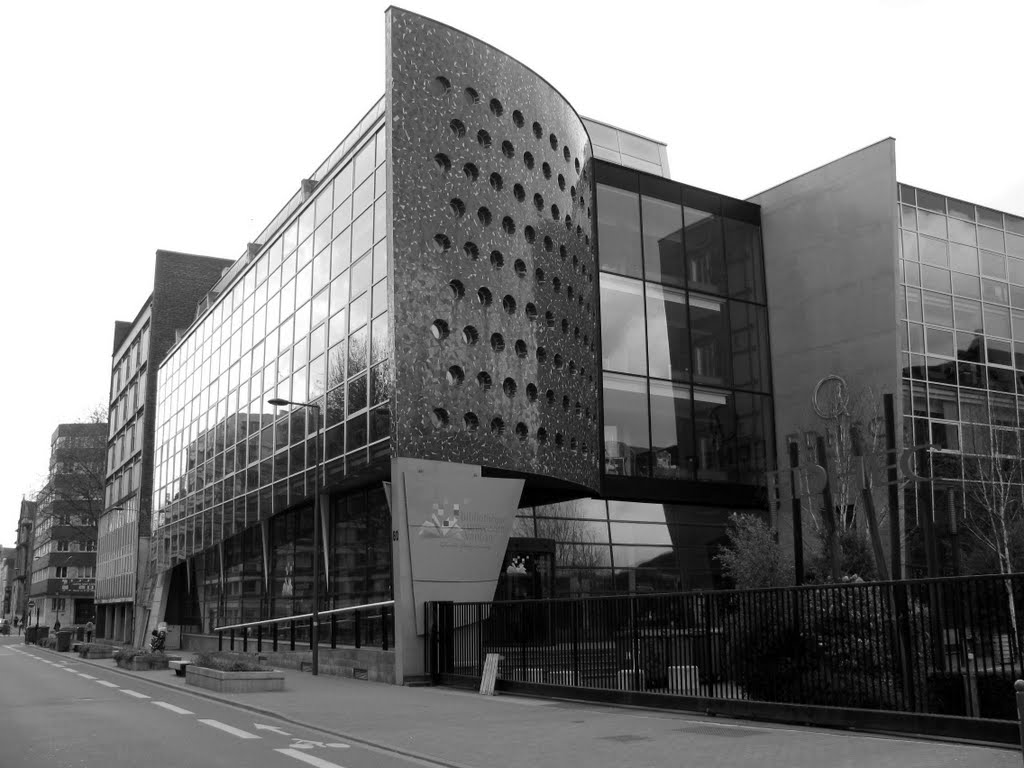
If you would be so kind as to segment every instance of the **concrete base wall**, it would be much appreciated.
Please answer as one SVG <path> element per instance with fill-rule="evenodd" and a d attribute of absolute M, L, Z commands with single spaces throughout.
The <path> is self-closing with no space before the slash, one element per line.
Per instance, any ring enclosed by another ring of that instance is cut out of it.
<path fill-rule="evenodd" d="M 353 678 L 358 677 L 371 681 L 395 684 L 395 655 L 393 650 L 384 651 L 380 649 L 343 647 L 334 649 L 324 648 L 319 649 L 319 673 Z M 262 651 L 257 654 L 255 641 L 251 640 L 248 645 L 247 655 L 260 658 L 262 663 L 279 668 L 307 671 L 312 664 L 312 652 L 307 648 L 294 651 L 285 650 L 273 651 L 269 642 L 265 642 Z M 218 651 L 218 638 L 212 635 L 182 634 L 182 651 Z M 241 640 L 236 638 L 235 653 L 241 653 L 242 647 Z M 224 650 L 228 651 L 226 639 Z"/>

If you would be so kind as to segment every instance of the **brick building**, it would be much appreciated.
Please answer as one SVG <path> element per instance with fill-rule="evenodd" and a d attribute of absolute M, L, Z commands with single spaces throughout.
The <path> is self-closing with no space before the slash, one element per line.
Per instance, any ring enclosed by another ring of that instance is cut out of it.
<path fill-rule="evenodd" d="M 37 507 L 36 502 L 22 499 L 20 509 L 15 546 L 15 556 L 14 573 L 11 585 L 11 609 L 13 616 L 22 619 L 26 616 L 28 596 L 27 581 L 29 575 L 32 559 L 34 530 Z"/>
<path fill-rule="evenodd" d="M 47 483 L 37 497 L 37 511 L 31 552 L 29 596 L 36 606 L 34 625 L 52 626 L 58 618 L 62 625 L 84 624 L 95 616 L 93 597 L 95 581 L 96 523 L 102 508 L 104 447 L 107 424 L 103 422 L 58 425 L 51 438 L 51 455 Z"/>
<path fill-rule="evenodd" d="M 12 620 L 12 590 L 15 571 L 16 549 L 12 547 L 2 547 L 0 551 L 0 596 L 2 596 L 2 603 L 0 609 L 0 619 Z"/>
<path fill-rule="evenodd" d="M 98 606 L 97 637 L 129 642 L 136 625 L 134 611 L 138 590 L 148 562 L 149 518 L 153 454 L 153 418 L 156 388 L 150 377 L 176 339 L 176 330 L 187 327 L 195 317 L 196 307 L 210 300 L 208 293 L 232 261 L 161 250 L 156 253 L 152 292 L 132 321 L 117 321 L 114 327 L 103 513 L 98 522 L 96 601 Z"/>

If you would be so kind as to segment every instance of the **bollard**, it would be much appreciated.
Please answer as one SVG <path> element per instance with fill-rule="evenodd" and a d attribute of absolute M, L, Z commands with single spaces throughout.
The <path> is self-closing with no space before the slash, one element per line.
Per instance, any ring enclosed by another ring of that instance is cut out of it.
<path fill-rule="evenodd" d="M 1015 681 L 1014 685 L 1021 738 L 1022 750 L 1024 750 L 1024 681 L 1019 679 Z M 1024 755 L 1024 751 L 1022 751 L 1022 755 Z"/>

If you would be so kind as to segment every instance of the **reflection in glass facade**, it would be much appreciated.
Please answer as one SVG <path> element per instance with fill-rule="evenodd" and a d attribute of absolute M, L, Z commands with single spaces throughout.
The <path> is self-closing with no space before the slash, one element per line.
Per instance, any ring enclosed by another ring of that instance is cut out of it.
<path fill-rule="evenodd" d="M 268 406 L 269 398 L 325 402 L 327 480 L 331 481 L 388 459 L 390 379 L 383 365 L 388 357 L 385 134 L 379 123 L 332 173 L 324 176 L 291 218 L 286 220 L 170 353 L 160 368 L 153 503 L 158 563 L 162 569 L 225 540 L 225 573 L 238 568 L 242 586 L 259 561 L 238 534 L 259 535 L 252 525 L 312 496 L 318 446 L 316 412 Z M 263 594 L 240 586 L 239 615 L 248 615 L 245 601 Z"/>
<path fill-rule="evenodd" d="M 202 631 L 209 633 L 217 626 L 270 617 L 282 617 L 312 611 L 313 541 L 312 517 L 309 507 L 300 507 L 275 515 L 267 525 L 268 572 L 264 573 L 264 545 L 258 525 L 225 540 L 222 547 L 210 547 L 195 558 L 198 599 Z M 390 514 L 382 488 L 333 499 L 326 513 L 324 549 L 329 553 L 321 609 L 368 603 L 391 599 L 391 567 Z"/>
<path fill-rule="evenodd" d="M 899 191 L 901 301 L 904 445 L 934 443 L 932 471 L 945 482 L 907 487 L 908 519 L 915 520 L 915 510 L 931 509 L 940 526 L 963 505 L 961 449 L 969 454 L 977 440 L 1003 442 L 1000 429 L 1008 436 L 1024 425 L 1024 290 L 1024 219 L 901 184 Z M 994 437 L 989 438 L 989 427 L 995 427 Z"/>
<path fill-rule="evenodd" d="M 724 508 L 592 499 L 582 499 L 563 503 L 521 509 L 513 530 L 513 537 L 553 545 L 553 596 L 561 597 L 585 594 L 666 592 L 723 587 L 720 566 L 716 558 L 725 539 L 724 532 L 728 517 L 734 510 Z M 533 593 L 525 589 L 518 597 L 532 597 Z"/>
<path fill-rule="evenodd" d="M 772 461 L 773 444 L 767 320 L 757 208 L 710 193 L 615 169 L 602 175 L 599 163 L 597 186 L 603 371 L 605 474 L 659 479 L 762 483 L 764 470 Z"/>

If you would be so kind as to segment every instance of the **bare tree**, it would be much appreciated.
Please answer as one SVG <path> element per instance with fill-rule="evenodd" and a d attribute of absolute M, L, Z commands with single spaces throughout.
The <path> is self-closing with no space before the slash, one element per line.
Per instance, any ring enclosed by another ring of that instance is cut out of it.
<path fill-rule="evenodd" d="M 106 407 L 99 406 L 91 410 L 87 422 L 71 425 L 77 428 L 59 436 L 52 450 L 48 475 L 45 483 L 37 496 L 40 526 L 49 519 L 54 525 L 58 522 L 51 518 L 59 518 L 59 525 L 71 527 L 94 539 L 97 522 L 104 509 L 107 449 Z"/>
<path fill-rule="evenodd" d="M 558 549 L 558 563 L 560 567 L 574 568 L 586 571 L 611 565 L 606 558 L 608 547 L 594 546 L 603 543 L 597 532 L 601 524 L 585 519 L 585 511 L 577 500 L 553 505 L 554 511 L 549 512 L 557 517 L 536 518 L 537 537 L 554 540 Z"/>
<path fill-rule="evenodd" d="M 1021 456 L 1020 441 L 1020 430 L 983 425 L 973 425 L 964 428 L 964 451 L 965 503 L 963 524 L 978 544 L 994 555 L 999 575 L 1007 575 L 1014 572 L 1014 563 L 1020 555 L 1014 551 L 1015 534 L 1024 522 L 1024 461 Z M 1007 605 L 1015 645 L 1019 636 L 1012 586 L 1009 580 L 1004 580 L 1007 596 Z"/>
<path fill-rule="evenodd" d="M 883 575 L 887 570 L 881 543 L 880 529 L 888 514 L 888 507 L 884 500 L 880 503 L 874 490 L 884 485 L 885 451 L 885 424 L 881 409 L 881 399 L 870 386 L 851 393 L 841 376 L 828 376 L 815 389 L 813 404 L 819 430 L 824 432 L 821 438 L 805 446 L 812 459 L 824 469 L 827 475 L 827 487 L 821 495 L 820 504 L 811 504 L 809 517 L 814 531 L 820 539 L 833 579 L 841 578 L 845 558 L 844 545 L 856 545 L 864 533 L 857 531 L 862 520 L 872 544 L 876 570 Z"/>

